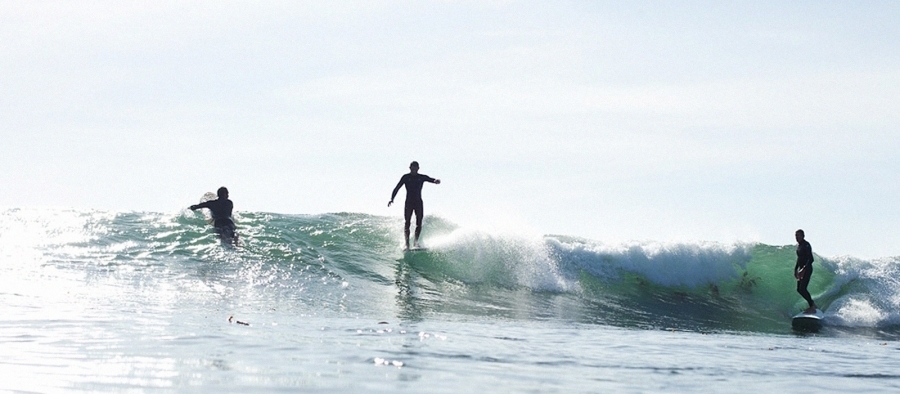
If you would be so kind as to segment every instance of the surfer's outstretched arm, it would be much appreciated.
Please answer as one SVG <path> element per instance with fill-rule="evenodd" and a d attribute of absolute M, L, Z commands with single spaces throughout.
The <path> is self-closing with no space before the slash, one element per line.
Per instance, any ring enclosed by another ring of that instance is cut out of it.
<path fill-rule="evenodd" d="M 190 209 L 193 211 L 202 208 L 209 208 L 209 203 L 208 201 L 200 204 L 191 205 L 189 208 Z"/>

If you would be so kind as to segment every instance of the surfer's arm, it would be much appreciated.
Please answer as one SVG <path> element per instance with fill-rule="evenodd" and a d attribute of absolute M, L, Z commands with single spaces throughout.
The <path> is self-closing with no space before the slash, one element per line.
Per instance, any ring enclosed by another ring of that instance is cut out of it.
<path fill-rule="evenodd" d="M 207 208 L 209 207 L 209 203 L 208 201 L 200 204 L 193 205 L 188 208 L 192 210 L 192 211 L 198 209 L 203 208 Z"/>
<path fill-rule="evenodd" d="M 394 201 L 395 198 L 399 190 L 405 182 L 406 176 L 404 175 L 400 180 L 393 190 L 391 197 L 391 199 L 388 204 L 388 207 L 390 207 Z"/>
<path fill-rule="evenodd" d="M 440 184 L 440 180 L 431 177 L 423 174 L 418 174 L 422 177 L 421 179 L 427 182 L 436 184 Z"/>

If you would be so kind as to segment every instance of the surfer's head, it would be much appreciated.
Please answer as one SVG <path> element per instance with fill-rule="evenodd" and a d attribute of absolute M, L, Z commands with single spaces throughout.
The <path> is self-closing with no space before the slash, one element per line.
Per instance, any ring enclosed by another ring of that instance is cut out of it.
<path fill-rule="evenodd" d="M 805 234 L 803 230 L 802 229 L 798 229 L 795 233 L 795 237 L 798 242 L 799 242 L 805 239 Z"/>
<path fill-rule="evenodd" d="M 217 190 L 217 196 L 222 199 L 227 199 L 229 195 L 228 190 L 225 186 L 221 187 Z"/>
<path fill-rule="evenodd" d="M 409 167 L 411 171 L 411 172 L 416 173 L 419 169 L 419 163 L 416 161 L 412 161 Z"/>

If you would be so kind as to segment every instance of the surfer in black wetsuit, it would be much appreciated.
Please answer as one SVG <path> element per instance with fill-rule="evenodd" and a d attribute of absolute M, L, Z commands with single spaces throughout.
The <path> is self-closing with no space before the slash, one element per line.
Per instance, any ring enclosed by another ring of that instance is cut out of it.
<path fill-rule="evenodd" d="M 419 165 L 415 160 L 410 165 L 410 173 L 403 175 L 393 191 L 388 206 L 389 208 L 392 204 L 401 186 L 405 185 L 406 191 L 406 196 L 404 213 L 405 223 L 404 231 L 405 237 L 405 248 L 409 250 L 410 223 L 412 214 L 415 213 L 416 217 L 416 226 L 415 231 L 414 246 L 418 248 L 418 240 L 420 235 L 424 209 L 421 192 L 424 182 L 428 182 L 436 184 L 440 184 L 440 180 L 432 178 L 426 175 L 418 173 Z"/>
<path fill-rule="evenodd" d="M 235 231 L 236 227 L 232 219 L 233 202 L 228 199 L 228 190 L 224 187 L 220 187 L 217 192 L 218 199 L 206 201 L 189 207 L 192 211 L 201 208 L 208 208 L 212 215 L 214 228 L 221 238 L 232 242 L 236 242 L 236 235 Z"/>
<path fill-rule="evenodd" d="M 795 232 L 795 237 L 798 244 L 796 251 L 797 256 L 797 260 L 794 271 L 794 275 L 797 280 L 797 292 L 809 303 L 809 308 L 804 311 L 804 313 L 815 313 L 817 307 L 810 294 L 807 289 L 813 271 L 812 264 L 814 260 L 810 243 L 805 240 L 805 232 L 801 229 Z"/>

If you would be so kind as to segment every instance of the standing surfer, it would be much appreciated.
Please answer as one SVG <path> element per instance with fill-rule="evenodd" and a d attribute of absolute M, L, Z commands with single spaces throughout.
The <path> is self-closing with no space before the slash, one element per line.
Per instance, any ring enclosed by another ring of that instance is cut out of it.
<path fill-rule="evenodd" d="M 418 248 L 418 240 L 420 235 L 424 209 L 421 192 L 424 182 L 428 182 L 436 184 L 440 184 L 440 180 L 432 178 L 426 175 L 418 173 L 419 165 L 417 161 L 413 161 L 410 165 L 410 173 L 403 175 L 393 191 L 388 206 L 389 208 L 392 204 L 401 186 L 405 186 L 406 190 L 406 196 L 404 212 L 405 224 L 404 230 L 405 238 L 405 250 L 409 249 L 410 226 L 412 213 L 416 214 L 416 226 L 415 231 L 414 246 Z"/>
<path fill-rule="evenodd" d="M 802 229 L 798 229 L 795 233 L 795 238 L 798 244 L 796 251 L 797 256 L 797 260 L 794 271 L 794 275 L 797 280 L 797 292 L 809 303 L 809 308 L 804 311 L 804 313 L 815 313 L 817 308 L 807 288 L 813 271 L 812 264 L 814 260 L 810 243 L 805 240 L 805 234 Z"/>
<path fill-rule="evenodd" d="M 228 199 L 229 195 L 227 188 L 221 186 L 217 191 L 218 199 L 206 201 L 189 207 L 192 211 L 201 208 L 209 208 L 213 221 L 213 225 L 216 231 L 222 239 L 235 244 L 237 240 L 236 227 L 232 219 L 233 202 Z"/>

